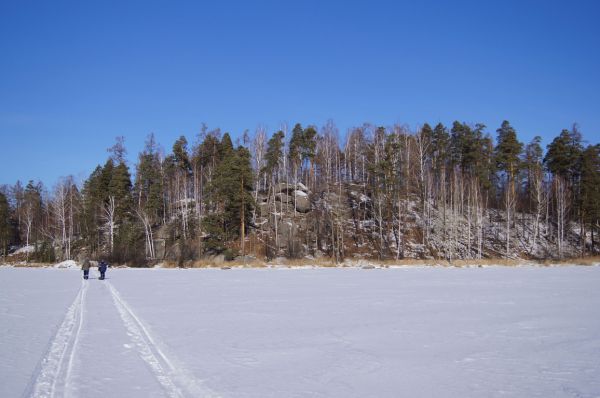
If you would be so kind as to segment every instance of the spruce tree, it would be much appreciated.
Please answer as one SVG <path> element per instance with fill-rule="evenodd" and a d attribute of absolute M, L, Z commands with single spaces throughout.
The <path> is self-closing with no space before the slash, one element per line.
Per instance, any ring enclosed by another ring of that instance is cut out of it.
<path fill-rule="evenodd" d="M 82 236 L 87 245 L 93 253 L 97 252 L 99 245 L 100 237 L 99 232 L 101 209 L 104 199 L 105 193 L 102 188 L 102 181 L 103 169 L 99 164 L 86 181 L 85 181 L 82 193 L 83 199 L 83 211 L 82 218 L 83 222 L 82 229 Z"/>
<path fill-rule="evenodd" d="M 153 221 L 162 218 L 163 202 L 162 202 L 163 188 L 162 179 L 160 171 L 160 158 L 152 143 L 146 145 L 145 149 L 139 156 L 139 161 L 137 167 L 136 175 L 135 194 L 138 205 Z"/>
<path fill-rule="evenodd" d="M 99 192 L 98 192 L 101 198 L 102 202 L 107 202 L 110 195 L 110 186 L 115 166 L 113 159 L 109 158 L 105 163 L 105 164 L 102 168 L 101 175 L 98 188 Z"/>
<path fill-rule="evenodd" d="M 223 161 L 232 157 L 234 149 L 233 148 L 233 144 L 230 136 L 229 133 L 225 133 L 223 136 L 221 141 L 219 145 L 219 156 L 221 161 Z"/>
<path fill-rule="evenodd" d="M 112 175 L 108 187 L 108 196 L 111 196 L 115 198 L 116 210 L 115 214 L 118 222 L 122 222 L 131 218 L 133 205 L 132 200 L 132 187 L 131 178 L 128 167 L 124 162 L 120 162 L 112 171 Z"/>

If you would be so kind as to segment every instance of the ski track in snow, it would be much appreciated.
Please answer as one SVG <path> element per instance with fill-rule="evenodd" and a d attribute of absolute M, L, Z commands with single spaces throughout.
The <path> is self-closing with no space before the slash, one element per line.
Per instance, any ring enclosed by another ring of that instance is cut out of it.
<path fill-rule="evenodd" d="M 175 364 L 172 358 L 167 357 L 155 338 L 153 337 L 143 323 L 126 302 L 122 298 L 114 286 L 108 282 L 105 282 L 113 299 L 115 305 L 133 342 L 137 348 L 141 358 L 147 363 L 150 369 L 169 397 L 175 398 L 194 397 L 217 397 L 218 395 L 203 386 L 201 381 L 197 379 L 179 363 Z"/>
<path fill-rule="evenodd" d="M 36 374 L 36 378 L 30 391 L 26 391 L 24 395 L 34 398 L 53 398 L 56 396 L 67 396 L 70 389 L 70 382 L 73 364 L 83 323 L 83 313 L 85 297 L 88 286 L 87 281 L 82 281 L 81 287 L 74 301 L 68 309 L 64 319 L 50 343 L 50 348 L 38 367 Z"/>

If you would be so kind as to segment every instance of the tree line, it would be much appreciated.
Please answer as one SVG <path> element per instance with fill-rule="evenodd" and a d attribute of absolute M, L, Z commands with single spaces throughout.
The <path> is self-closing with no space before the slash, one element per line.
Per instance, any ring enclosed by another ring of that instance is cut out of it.
<path fill-rule="evenodd" d="M 563 130 L 543 149 L 540 136 L 524 144 L 508 121 L 504 121 L 492 137 L 483 124 L 470 124 L 456 121 L 450 126 L 425 124 L 412 131 L 404 126 L 380 127 L 368 123 L 351 129 L 342 137 L 332 120 L 321 127 L 296 124 L 290 131 L 286 124 L 270 134 L 262 125 L 252 135 L 246 130 L 234 144 L 229 134 L 204 126 L 191 144 L 183 135 L 176 140 L 169 151 L 162 148 L 151 133 L 133 165 L 128 162 L 124 137 L 118 137 L 105 162 L 97 167 L 81 185 L 71 177 L 62 178 L 49 190 L 39 182 L 29 181 L 25 186 L 20 182 L 0 188 L 0 254 L 7 256 L 12 246 L 34 246 L 26 260 L 51 261 L 70 259 L 80 253 L 107 258 L 113 262 L 145 265 L 169 257 L 183 261 L 221 254 L 229 258 L 248 255 L 265 257 L 296 256 L 300 251 L 282 251 L 277 244 L 283 221 L 293 224 L 301 217 L 298 195 L 305 195 L 296 187 L 303 186 L 309 201 L 302 212 L 313 211 L 315 218 L 303 234 L 294 238 L 311 253 L 318 251 L 338 261 L 346 258 L 352 240 L 367 239 L 379 258 L 404 258 L 409 238 L 427 248 L 435 238 L 450 242 L 461 240 L 468 257 L 514 256 L 514 241 L 522 241 L 527 250 L 516 255 L 539 257 L 537 247 L 542 237 L 553 240 L 556 257 L 563 257 L 572 231 L 577 232 L 580 256 L 597 252 L 597 237 L 600 226 L 600 144 L 585 144 L 577 125 Z M 348 237 L 347 214 L 337 210 L 345 206 L 364 221 L 370 221 L 368 235 Z M 485 251 L 486 225 L 502 225 L 502 250 L 494 254 Z M 432 253 L 434 257 L 456 258 L 456 246 L 450 244 L 441 252 Z M 349 192 L 359 191 L 365 199 L 352 206 L 347 204 Z M 410 218 L 418 227 L 413 231 L 405 231 Z M 294 198 L 281 199 L 285 191 Z"/>

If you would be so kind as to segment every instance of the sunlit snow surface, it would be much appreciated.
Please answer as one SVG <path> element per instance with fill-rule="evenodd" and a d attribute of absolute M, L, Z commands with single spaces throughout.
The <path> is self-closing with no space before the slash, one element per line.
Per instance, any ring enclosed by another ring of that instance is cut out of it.
<path fill-rule="evenodd" d="M 600 397 L 600 267 L 535 267 L 464 269 L 434 267 L 390 269 L 310 269 L 154 270 L 110 269 L 107 281 L 96 280 L 96 270 L 84 284 L 77 270 L 0 268 L 0 397 L 334 397 Z"/>

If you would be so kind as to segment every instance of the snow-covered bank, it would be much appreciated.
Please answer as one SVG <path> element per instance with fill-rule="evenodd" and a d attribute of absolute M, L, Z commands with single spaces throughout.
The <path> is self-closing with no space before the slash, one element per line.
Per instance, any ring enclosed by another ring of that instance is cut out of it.
<path fill-rule="evenodd" d="M 152 270 L 110 269 L 106 281 L 91 279 L 83 286 L 78 273 L 51 269 L 0 269 L 0 291 L 0 396 L 18 396 L 44 381 L 41 370 L 50 363 L 62 368 L 45 383 L 54 385 L 56 391 L 85 397 L 118 396 L 138 397 L 163 396 L 280 397 L 284 396 L 373 397 L 455 397 L 508 396 L 597 397 L 600 393 L 600 267 L 491 267 L 480 269 L 431 267 L 370 270 L 355 269 L 256 269 Z M 64 347 L 64 359 L 50 355 L 52 347 Z"/>

